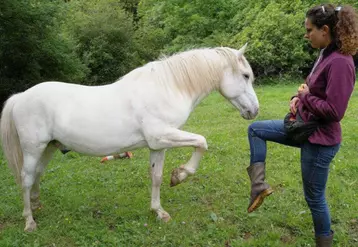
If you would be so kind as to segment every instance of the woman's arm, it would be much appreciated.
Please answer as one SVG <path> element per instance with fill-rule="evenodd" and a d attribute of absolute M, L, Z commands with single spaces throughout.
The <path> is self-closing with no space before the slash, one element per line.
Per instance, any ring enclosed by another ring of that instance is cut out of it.
<path fill-rule="evenodd" d="M 354 68 L 346 59 L 340 58 L 336 58 L 332 63 L 328 69 L 328 73 L 327 78 L 328 78 L 326 92 L 327 97 L 325 100 L 317 97 L 313 95 L 309 92 L 304 94 L 299 94 L 299 97 L 302 102 L 307 108 L 311 112 L 318 117 L 324 120 L 329 121 L 340 121 L 343 117 L 347 107 L 349 99 L 353 90 L 355 81 L 355 73 Z"/>

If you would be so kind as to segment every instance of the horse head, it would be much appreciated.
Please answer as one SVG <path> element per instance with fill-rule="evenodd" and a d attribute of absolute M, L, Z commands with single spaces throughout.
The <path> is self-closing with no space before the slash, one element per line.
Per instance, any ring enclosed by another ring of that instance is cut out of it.
<path fill-rule="evenodd" d="M 222 79 L 220 83 L 219 90 L 223 96 L 229 100 L 240 112 L 242 117 L 246 119 L 252 119 L 256 117 L 258 113 L 259 107 L 259 103 L 255 92 L 253 86 L 254 76 L 250 65 L 244 56 L 244 53 L 247 45 L 246 43 L 243 47 L 238 50 L 230 49 L 236 56 L 236 61 L 234 65 L 230 64 L 224 65 L 224 74 Z"/>

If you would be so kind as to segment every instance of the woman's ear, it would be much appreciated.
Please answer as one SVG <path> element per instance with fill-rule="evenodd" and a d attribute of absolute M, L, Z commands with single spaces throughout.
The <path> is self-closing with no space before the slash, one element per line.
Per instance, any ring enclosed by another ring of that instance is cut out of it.
<path fill-rule="evenodd" d="M 329 35 L 330 33 L 330 29 L 327 25 L 323 25 L 321 29 L 324 33 L 325 35 Z"/>

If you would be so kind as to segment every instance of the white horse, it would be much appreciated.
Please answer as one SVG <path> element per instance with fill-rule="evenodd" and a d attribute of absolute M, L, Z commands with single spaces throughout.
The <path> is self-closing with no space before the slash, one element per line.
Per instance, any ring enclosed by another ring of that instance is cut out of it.
<path fill-rule="evenodd" d="M 169 221 L 170 215 L 161 207 L 160 196 L 165 150 L 169 148 L 192 146 L 194 151 L 189 161 L 179 168 L 174 169 L 171 180 L 171 186 L 179 184 L 190 175 L 194 174 L 204 153 L 208 148 L 206 139 L 200 135 L 180 130 L 197 104 L 213 90 L 217 90 L 237 108 L 244 119 L 252 119 L 257 115 L 259 107 L 258 100 L 252 85 L 254 79 L 251 67 L 243 56 L 246 45 L 239 50 L 224 47 L 216 48 L 194 49 L 152 62 L 134 70 L 112 84 L 101 86 L 86 86 L 57 82 L 44 82 L 9 98 L 4 107 L 1 120 L 1 133 L 3 149 L 9 166 L 14 172 L 23 191 L 24 210 L 23 215 L 26 220 L 25 231 L 32 231 L 37 227 L 31 212 L 40 206 L 39 199 L 39 187 L 40 177 L 55 151 L 58 142 L 72 150 L 85 154 L 96 156 L 109 155 L 145 147 L 150 148 L 150 161 L 152 185 L 151 200 L 151 207 L 164 222 Z"/>

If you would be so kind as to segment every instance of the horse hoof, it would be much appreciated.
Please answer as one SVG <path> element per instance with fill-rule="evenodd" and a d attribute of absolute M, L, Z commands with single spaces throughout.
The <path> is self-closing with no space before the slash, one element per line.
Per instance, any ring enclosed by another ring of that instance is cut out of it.
<path fill-rule="evenodd" d="M 31 221 L 31 222 L 26 224 L 24 231 L 27 232 L 31 232 L 35 231 L 37 226 L 36 227 L 36 223 L 35 221 Z"/>
<path fill-rule="evenodd" d="M 157 216 L 157 219 L 163 221 L 165 223 L 169 222 L 171 220 L 171 216 L 167 213 L 160 215 Z"/>
<path fill-rule="evenodd" d="M 162 219 L 164 223 L 165 222 L 166 223 L 170 221 L 171 219 L 170 215 L 168 214 L 166 215 L 164 215 Z"/>
<path fill-rule="evenodd" d="M 176 176 L 172 175 L 171 180 L 170 187 L 173 187 L 179 184 L 180 184 L 180 180 Z"/>
<path fill-rule="evenodd" d="M 183 181 L 180 178 L 180 173 L 185 172 L 184 164 L 183 166 L 182 164 L 179 168 L 175 168 L 172 172 L 171 181 L 170 186 L 172 187 L 177 185 L 181 183 Z"/>
<path fill-rule="evenodd" d="M 170 187 L 172 187 L 176 185 L 180 184 L 179 174 L 180 170 L 180 169 L 177 168 L 173 170 L 172 173 L 172 178 L 170 180 Z"/>

